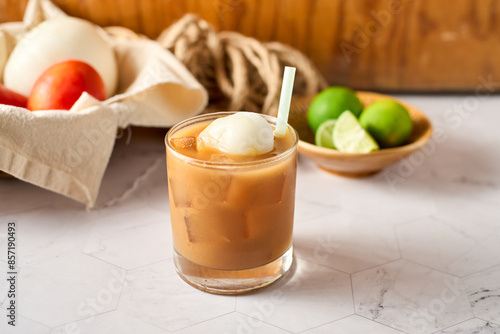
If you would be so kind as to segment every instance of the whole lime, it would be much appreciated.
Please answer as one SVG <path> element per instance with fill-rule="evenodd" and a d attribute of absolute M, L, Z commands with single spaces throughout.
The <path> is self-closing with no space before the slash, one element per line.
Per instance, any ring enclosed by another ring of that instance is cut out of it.
<path fill-rule="evenodd" d="M 337 119 L 344 111 L 349 110 L 357 117 L 359 116 L 363 108 L 363 105 L 353 90 L 345 87 L 333 86 L 325 89 L 315 96 L 308 109 L 307 114 L 307 121 L 314 132 L 316 132 L 319 126 L 325 121 L 331 119 Z"/>
<path fill-rule="evenodd" d="M 371 134 L 381 147 L 389 148 L 401 145 L 408 139 L 413 127 L 413 122 L 406 108 L 399 103 L 393 100 L 388 99 L 386 100 L 379 100 L 366 107 L 359 117 L 359 121 L 362 127 Z"/>

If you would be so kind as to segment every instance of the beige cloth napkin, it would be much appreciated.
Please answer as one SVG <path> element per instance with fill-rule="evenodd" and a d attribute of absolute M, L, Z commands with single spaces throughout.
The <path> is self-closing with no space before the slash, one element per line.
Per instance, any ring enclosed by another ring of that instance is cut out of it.
<path fill-rule="evenodd" d="M 70 111 L 43 111 L 31 112 L 26 109 L 0 105 L 0 169 L 20 179 L 61 194 L 86 204 L 88 208 L 93 206 L 97 197 L 101 181 L 114 145 L 117 130 L 128 126 L 169 127 L 180 121 L 202 112 L 208 101 L 208 93 L 173 55 L 151 40 L 136 40 L 132 41 L 108 37 L 109 41 L 113 47 L 117 58 L 119 78 L 117 94 L 105 101 L 97 101 L 85 92 Z M 19 38 L 27 31 L 46 19 L 65 14 L 48 0 L 30 0 L 23 22 L 0 24 L 0 75 L 5 64 L 6 58 Z"/>

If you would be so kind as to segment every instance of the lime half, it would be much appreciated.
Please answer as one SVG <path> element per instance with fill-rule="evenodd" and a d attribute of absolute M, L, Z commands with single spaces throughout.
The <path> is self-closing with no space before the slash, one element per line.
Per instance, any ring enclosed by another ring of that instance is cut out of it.
<path fill-rule="evenodd" d="M 315 134 L 315 144 L 318 146 L 329 148 L 335 148 L 333 140 L 333 129 L 336 122 L 336 120 L 332 119 L 326 121 L 322 123 L 321 124 Z"/>
<path fill-rule="evenodd" d="M 367 153 L 379 149 L 378 144 L 360 124 L 354 114 L 349 111 L 344 111 L 337 120 L 333 130 L 333 141 L 337 149 L 342 152 L 351 153 Z"/>

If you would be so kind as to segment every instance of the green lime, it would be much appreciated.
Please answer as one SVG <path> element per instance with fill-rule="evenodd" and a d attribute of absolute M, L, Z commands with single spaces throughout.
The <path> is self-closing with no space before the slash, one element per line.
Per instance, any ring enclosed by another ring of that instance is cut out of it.
<path fill-rule="evenodd" d="M 357 117 L 358 117 L 364 107 L 361 102 L 353 90 L 348 88 L 338 86 L 334 86 L 325 89 L 318 94 L 313 100 L 310 105 L 307 112 L 307 119 L 310 126 L 313 131 L 316 132 L 319 126 L 325 121 L 331 119 L 337 119 L 344 111 L 349 110 Z"/>
<path fill-rule="evenodd" d="M 369 133 L 365 131 L 358 121 L 354 114 L 349 111 L 346 111 L 339 116 L 333 129 L 333 141 L 337 149 L 342 152 L 351 153 L 367 153 L 379 149 L 379 147 L 375 140 L 371 137 Z"/>
<path fill-rule="evenodd" d="M 328 120 L 322 123 L 319 127 L 315 134 L 315 144 L 318 146 L 329 148 L 335 148 L 333 141 L 333 134 L 332 134 L 334 126 L 336 122 L 336 120 L 331 119 L 333 120 Z"/>
<path fill-rule="evenodd" d="M 412 131 L 413 123 L 409 114 L 406 108 L 394 100 L 386 99 L 388 100 L 380 100 L 368 106 L 361 114 L 359 118 L 359 121 L 363 128 L 369 132 L 379 144 L 382 147 L 394 147 L 403 144 L 407 139 Z"/>

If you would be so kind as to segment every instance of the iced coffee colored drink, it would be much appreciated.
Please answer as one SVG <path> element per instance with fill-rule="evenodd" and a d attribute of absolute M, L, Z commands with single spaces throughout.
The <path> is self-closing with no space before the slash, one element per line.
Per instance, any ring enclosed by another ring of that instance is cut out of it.
<path fill-rule="evenodd" d="M 174 261 L 179 275 L 190 284 L 202 290 L 215 293 L 232 294 L 247 292 L 269 284 L 283 275 L 289 268 L 292 262 L 292 239 L 297 159 L 297 133 L 289 126 L 285 137 L 269 139 L 269 128 L 263 134 L 257 125 L 257 132 L 242 135 L 240 130 L 222 134 L 220 128 L 212 131 L 217 138 L 203 141 L 205 130 L 214 120 L 230 116 L 235 113 L 217 113 L 196 117 L 178 124 L 169 131 L 166 138 L 169 197 L 174 246 L 175 250 Z M 265 120 L 265 125 L 274 128 L 276 118 L 255 114 Z M 251 148 L 260 145 L 261 140 L 268 140 L 266 151 Z M 219 147 L 219 141 L 228 140 L 231 147 L 227 149 Z"/>

